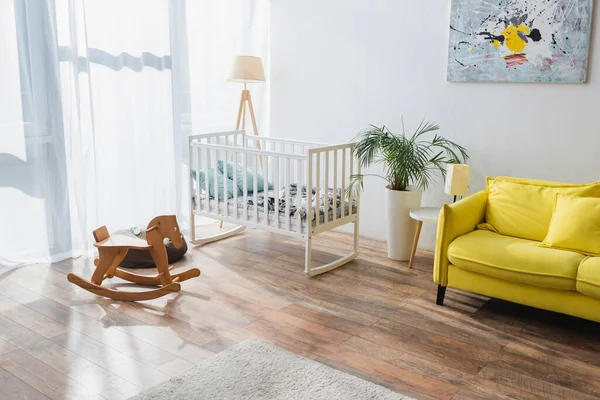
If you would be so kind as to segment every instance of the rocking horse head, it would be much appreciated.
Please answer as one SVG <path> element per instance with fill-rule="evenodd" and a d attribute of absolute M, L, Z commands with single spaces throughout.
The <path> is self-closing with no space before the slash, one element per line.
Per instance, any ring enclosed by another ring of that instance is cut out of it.
<path fill-rule="evenodd" d="M 175 215 L 163 215 L 155 218 L 151 220 L 147 227 L 146 232 L 148 238 L 148 233 L 154 231 L 158 232 L 163 239 L 168 238 L 172 242 L 175 247 L 179 249 L 183 247 L 183 241 L 181 233 Z"/>

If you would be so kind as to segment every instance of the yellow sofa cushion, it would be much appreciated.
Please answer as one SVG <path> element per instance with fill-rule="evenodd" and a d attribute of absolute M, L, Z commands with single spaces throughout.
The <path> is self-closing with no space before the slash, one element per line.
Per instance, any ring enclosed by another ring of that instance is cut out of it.
<path fill-rule="evenodd" d="M 533 240 L 542 241 L 546 236 L 551 219 L 557 194 L 561 194 L 576 197 L 600 197 L 600 182 L 578 185 L 505 177 L 491 178 L 487 177 L 488 202 L 486 212 L 486 228 L 504 235 Z"/>
<path fill-rule="evenodd" d="M 559 194 L 556 199 L 554 211 L 547 235 L 540 246 L 574 250 L 589 255 L 600 255 L 600 198 L 588 197 L 572 197 Z"/>
<path fill-rule="evenodd" d="M 554 289 L 563 290 L 576 290 L 576 279 L 578 266 L 585 257 L 581 254 L 569 251 L 539 247 L 539 242 L 507 236 L 484 230 L 478 230 L 459 237 L 452 242 L 448 249 L 448 258 L 453 265 L 463 269 L 500 279 Z"/>
<path fill-rule="evenodd" d="M 579 293 L 598 299 L 600 299 L 600 257 L 588 257 L 580 264 L 578 271 L 576 283 L 576 288 Z"/>

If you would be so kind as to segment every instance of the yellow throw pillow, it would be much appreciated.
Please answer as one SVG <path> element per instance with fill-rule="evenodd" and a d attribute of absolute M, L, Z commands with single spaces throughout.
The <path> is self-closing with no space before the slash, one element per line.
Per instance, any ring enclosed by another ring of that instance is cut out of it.
<path fill-rule="evenodd" d="M 539 246 L 572 250 L 589 255 L 600 255 L 600 198 L 588 197 L 574 197 L 558 194 L 555 203 L 554 211 L 552 217 L 549 229 L 545 239 Z"/>
<path fill-rule="evenodd" d="M 600 182 L 588 184 L 569 184 L 526 179 L 503 177 L 491 178 L 487 177 L 488 202 L 486 212 L 486 229 L 505 235 L 538 241 L 542 241 L 547 234 L 557 194 L 561 194 L 576 197 L 600 197 Z"/>

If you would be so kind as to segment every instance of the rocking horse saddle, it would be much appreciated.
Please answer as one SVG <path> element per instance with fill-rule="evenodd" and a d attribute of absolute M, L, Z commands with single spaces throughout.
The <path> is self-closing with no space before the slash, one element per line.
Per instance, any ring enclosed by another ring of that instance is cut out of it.
<path fill-rule="evenodd" d="M 129 251 L 119 266 L 125 268 L 152 268 L 156 267 L 153 259 L 150 253 L 148 245 L 146 241 L 146 233 L 144 229 L 140 229 L 130 228 L 131 229 L 117 230 L 111 234 L 110 238 L 118 238 L 118 241 L 126 243 L 130 239 L 132 246 L 138 242 L 139 246 L 131 247 Z M 186 241 L 182 234 L 183 247 L 179 249 L 167 238 L 164 239 L 165 247 L 167 254 L 169 265 L 183 258 L 188 249 Z"/>

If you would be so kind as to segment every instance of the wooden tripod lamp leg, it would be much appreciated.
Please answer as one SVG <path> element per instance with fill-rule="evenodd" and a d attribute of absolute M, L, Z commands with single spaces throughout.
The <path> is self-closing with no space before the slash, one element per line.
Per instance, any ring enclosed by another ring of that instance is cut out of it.
<path fill-rule="evenodd" d="M 256 136 L 258 136 L 258 132 L 256 120 L 252 101 L 250 93 L 250 91 L 246 91 L 246 97 L 248 104 L 249 112 L 251 119 L 252 124 L 255 137 Z M 260 140 L 256 139 L 256 145 L 258 150 L 261 150 L 261 147 Z M 261 156 L 259 156 L 261 166 L 262 168 L 263 163 L 263 159 L 261 154 Z"/>
<path fill-rule="evenodd" d="M 237 117 L 236 130 L 238 130 L 240 129 L 240 125 L 242 121 L 242 117 L 244 113 L 245 103 L 244 92 L 243 90 L 241 96 L 240 100 L 239 109 Z"/>
<path fill-rule="evenodd" d="M 258 132 L 256 120 L 252 101 L 251 96 L 249 91 L 247 91 L 247 99 L 249 111 L 253 128 L 254 135 L 258 137 Z M 257 147 L 260 151 L 261 149 L 259 140 L 257 143 Z"/>

